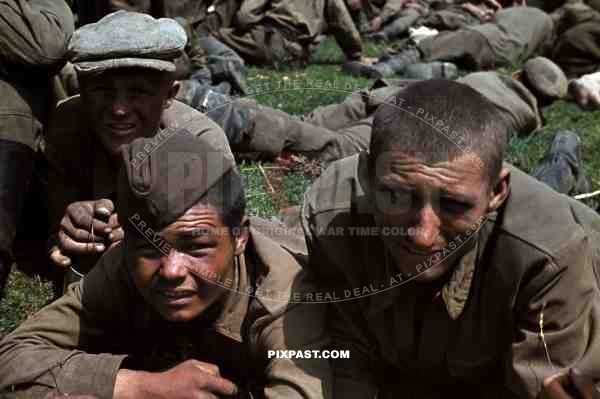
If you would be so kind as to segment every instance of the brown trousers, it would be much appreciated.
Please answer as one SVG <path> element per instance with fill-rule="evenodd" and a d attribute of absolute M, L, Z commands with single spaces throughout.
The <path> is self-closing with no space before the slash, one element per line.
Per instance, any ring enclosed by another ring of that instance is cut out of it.
<path fill-rule="evenodd" d="M 575 26 L 560 35 L 552 53 L 552 58 L 565 72 L 570 77 L 576 77 L 600 70 L 600 21 L 590 21 Z"/>
<path fill-rule="evenodd" d="M 320 107 L 302 117 L 295 117 L 278 110 L 246 101 L 239 106 L 251 107 L 252 111 L 250 127 L 239 145 L 232 147 L 233 152 L 250 153 L 259 153 L 261 158 L 273 158 L 283 151 L 297 152 L 328 162 L 348 156 L 367 149 L 370 141 L 371 131 L 371 120 L 367 118 L 368 109 L 367 102 L 358 94 L 353 94 L 340 104 L 336 104 Z"/>

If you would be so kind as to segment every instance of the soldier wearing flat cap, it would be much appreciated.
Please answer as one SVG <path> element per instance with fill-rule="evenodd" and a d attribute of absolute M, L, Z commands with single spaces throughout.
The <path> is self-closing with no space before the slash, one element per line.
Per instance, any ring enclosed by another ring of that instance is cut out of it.
<path fill-rule="evenodd" d="M 117 210 L 113 202 L 116 190 L 117 156 L 121 147 L 140 137 L 154 137 L 154 146 L 185 129 L 200 140 L 211 142 L 225 152 L 231 152 L 221 129 L 195 110 L 174 100 L 179 85 L 174 81 L 175 64 L 173 60 L 180 56 L 187 41 L 185 30 L 172 19 L 156 19 L 146 14 L 120 11 L 105 17 L 96 23 L 87 25 L 76 30 L 69 45 L 68 55 L 76 70 L 82 93 L 59 104 L 48 133 L 47 151 L 49 163 L 49 216 L 51 229 L 50 256 L 52 264 L 69 269 L 70 279 L 83 275 L 106 249 L 120 240 L 124 234 L 117 221 Z M 138 155 L 142 158 L 148 155 L 149 149 Z"/>
<path fill-rule="evenodd" d="M 188 133 L 181 133 L 166 141 L 143 162 L 136 155 L 153 145 L 153 138 L 138 138 L 124 148 L 118 177 L 117 204 L 125 235 L 124 240 L 106 253 L 99 262 L 80 282 L 71 284 L 63 297 L 47 307 L 0 342 L 0 391 L 11 389 L 30 398 L 59 393 L 94 395 L 98 398 L 225 398 L 315 399 L 330 397 L 331 381 L 328 360 L 314 353 L 329 344 L 324 327 L 324 305 L 303 303 L 312 291 L 312 284 L 302 270 L 300 260 L 307 256 L 304 239 L 268 222 L 245 217 L 245 200 L 240 176 L 230 157 L 217 147 Z M 281 358 L 273 355 L 287 350 L 301 352 L 302 356 Z"/>

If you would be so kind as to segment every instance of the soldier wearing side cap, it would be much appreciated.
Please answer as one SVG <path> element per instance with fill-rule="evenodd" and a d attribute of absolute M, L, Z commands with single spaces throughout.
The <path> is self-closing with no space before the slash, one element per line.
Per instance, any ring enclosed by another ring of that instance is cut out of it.
<path fill-rule="evenodd" d="M 331 375 L 328 360 L 315 352 L 325 349 L 329 341 L 325 326 L 325 306 L 317 303 L 305 303 L 315 287 L 301 266 L 307 252 L 303 238 L 267 221 L 246 217 L 242 179 L 231 157 L 208 140 L 200 140 L 189 133 L 181 133 L 164 142 L 141 164 L 137 155 L 153 144 L 153 138 L 139 138 L 122 147 L 117 186 L 117 206 L 125 233 L 124 240 L 108 252 L 82 281 L 70 285 L 65 295 L 36 314 L 0 342 L 0 392 L 12 392 L 19 397 L 41 398 L 49 394 L 87 394 L 101 399 L 150 398 L 178 399 L 195 398 L 219 398 L 312 399 L 331 398 Z M 295 351 L 303 356 L 275 357 L 276 351 Z"/>
<path fill-rule="evenodd" d="M 211 141 L 225 152 L 231 151 L 221 129 L 194 109 L 174 100 L 179 87 L 174 81 L 175 65 L 173 61 L 181 54 L 186 43 L 186 36 L 182 27 L 172 19 L 157 19 L 145 14 L 120 11 L 105 17 L 97 23 L 84 26 L 76 31 L 69 45 L 68 57 L 75 67 L 81 88 L 81 95 L 62 102 L 57 108 L 48 133 L 47 152 L 49 163 L 49 184 L 50 258 L 53 264 L 69 269 L 69 281 L 84 274 L 107 248 L 120 240 L 122 236 L 113 202 L 116 189 L 116 158 L 120 147 L 139 137 L 155 137 L 161 141 L 184 129 L 203 140 Z"/>

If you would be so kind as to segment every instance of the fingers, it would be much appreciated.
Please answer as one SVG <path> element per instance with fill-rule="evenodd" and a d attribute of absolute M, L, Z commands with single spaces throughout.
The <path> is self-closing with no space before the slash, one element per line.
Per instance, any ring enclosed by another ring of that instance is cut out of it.
<path fill-rule="evenodd" d="M 115 209 L 115 207 L 112 201 L 108 199 L 101 199 L 94 202 L 94 214 L 101 215 L 99 216 L 109 217 L 114 213 Z"/>
<path fill-rule="evenodd" d="M 108 220 L 108 223 L 111 228 L 115 229 L 121 226 L 119 221 L 118 214 L 116 213 L 112 213 L 114 214 L 111 214 Z"/>
<path fill-rule="evenodd" d="M 61 222 L 61 230 L 75 241 L 88 243 L 89 242 L 102 242 L 104 238 L 102 235 L 96 234 L 92 234 L 91 229 L 89 230 L 90 231 L 75 227 L 72 222 L 69 218 L 65 217 Z"/>
<path fill-rule="evenodd" d="M 200 388 L 208 390 L 213 393 L 219 395 L 232 396 L 237 394 L 237 388 L 235 384 L 228 380 L 221 377 L 219 369 L 216 365 L 193 360 L 191 364 L 195 368 L 203 371 L 204 373 L 200 382 L 202 386 Z"/>
<path fill-rule="evenodd" d="M 208 390 L 213 393 L 218 395 L 231 396 L 236 395 L 238 391 L 236 385 L 230 381 L 221 377 L 217 377 L 209 375 L 204 376 L 202 386 L 203 384 L 204 389 Z"/>
<path fill-rule="evenodd" d="M 113 244 L 117 243 L 123 240 L 124 236 L 124 230 L 120 227 L 115 230 L 114 230 L 109 234 L 108 238 L 111 242 Z"/>
<path fill-rule="evenodd" d="M 220 376 L 220 372 L 218 366 L 214 365 L 215 364 L 206 363 L 198 361 L 193 361 L 193 366 L 202 370 L 208 374 L 212 376 L 216 376 L 216 377 Z"/>
<path fill-rule="evenodd" d="M 500 3 L 496 0 L 486 0 L 486 3 L 491 6 L 494 10 L 498 11 L 498 10 L 502 9 L 502 7 Z"/>
<path fill-rule="evenodd" d="M 64 268 L 71 266 L 71 262 L 72 263 L 70 258 L 62 254 L 58 246 L 53 246 L 50 251 L 50 259 L 52 263 L 56 265 L 62 267 L 66 267 Z"/>
<path fill-rule="evenodd" d="M 61 251 L 68 253 L 81 254 L 86 254 L 101 253 L 106 249 L 104 244 L 100 243 L 88 242 L 79 242 L 75 241 L 70 237 L 62 230 L 59 233 L 59 239 L 60 243 Z"/>
<path fill-rule="evenodd" d="M 567 375 L 562 373 L 551 376 L 545 379 L 543 383 L 543 389 L 541 399 L 574 399 L 564 390 L 563 386 L 569 384 L 569 379 Z"/>
<path fill-rule="evenodd" d="M 73 226 L 86 230 L 91 230 L 91 229 L 93 223 L 94 234 L 103 235 L 109 234 L 112 230 L 108 224 L 93 217 L 93 205 L 89 202 L 79 202 L 67 206 L 66 217 L 70 219 Z"/>

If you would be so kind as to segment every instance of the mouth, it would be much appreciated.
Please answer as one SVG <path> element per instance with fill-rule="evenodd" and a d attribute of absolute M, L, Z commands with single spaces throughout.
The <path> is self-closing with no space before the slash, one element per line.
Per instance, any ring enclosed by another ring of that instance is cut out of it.
<path fill-rule="evenodd" d="M 136 124 L 132 123 L 109 123 L 107 125 L 113 135 L 118 136 L 127 136 L 134 132 L 136 128 Z"/>
<path fill-rule="evenodd" d="M 155 291 L 160 301 L 170 306 L 179 306 L 187 304 L 191 301 L 196 292 L 191 290 L 157 290 Z"/>
<path fill-rule="evenodd" d="M 412 255 L 422 257 L 429 257 L 434 256 L 442 251 L 441 249 L 434 249 L 426 251 L 420 251 L 413 248 L 409 246 L 405 243 L 402 243 L 399 245 L 403 251 L 407 252 Z"/>

